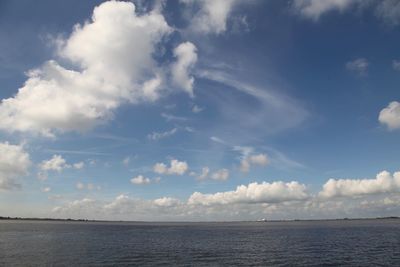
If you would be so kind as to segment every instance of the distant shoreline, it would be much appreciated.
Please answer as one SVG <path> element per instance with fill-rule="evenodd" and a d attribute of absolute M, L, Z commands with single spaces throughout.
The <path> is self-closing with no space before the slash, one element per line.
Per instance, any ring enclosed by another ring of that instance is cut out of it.
<path fill-rule="evenodd" d="M 348 221 L 377 220 L 400 219 L 400 217 L 396 216 L 381 217 L 365 218 L 347 218 L 325 219 L 299 219 L 277 220 L 260 220 L 238 221 L 138 221 L 116 220 L 101 220 L 83 219 L 79 219 L 65 218 L 67 219 L 59 218 L 44 218 L 12 217 L 0 216 L 0 221 L 8 220 L 23 221 L 38 221 L 73 222 L 97 222 L 120 223 L 234 223 L 257 222 L 261 223 L 276 222 L 309 222 L 316 221 L 314 222 L 323 221 Z"/>

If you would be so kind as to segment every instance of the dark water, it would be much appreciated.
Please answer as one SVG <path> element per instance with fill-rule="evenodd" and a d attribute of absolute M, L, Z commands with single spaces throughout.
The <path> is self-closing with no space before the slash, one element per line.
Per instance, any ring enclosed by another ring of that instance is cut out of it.
<path fill-rule="evenodd" d="M 400 266 L 400 220 L 351 220 L 345 221 L 238 223 L 104 223 L 0 221 L 0 266 L 63 266 L 98 265 L 177 266 L 303 266 Z"/>

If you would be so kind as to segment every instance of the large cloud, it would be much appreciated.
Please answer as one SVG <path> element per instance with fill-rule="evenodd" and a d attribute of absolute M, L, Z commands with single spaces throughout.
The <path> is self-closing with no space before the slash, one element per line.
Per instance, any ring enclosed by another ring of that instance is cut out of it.
<path fill-rule="evenodd" d="M 24 149 L 22 145 L 12 145 L 6 142 L 7 143 L 0 143 L 0 190 L 8 190 L 20 187 L 20 185 L 17 181 L 17 177 L 27 175 L 31 163 L 29 155 Z"/>
<path fill-rule="evenodd" d="M 400 172 L 397 172 L 392 175 L 388 171 L 383 171 L 377 175 L 375 179 L 329 179 L 323 186 L 323 190 L 318 194 L 322 197 L 330 198 L 331 197 L 340 197 L 342 196 L 349 197 L 361 195 L 398 192 L 400 191 Z"/>
<path fill-rule="evenodd" d="M 400 103 L 396 101 L 393 101 L 385 108 L 381 110 L 379 116 L 379 120 L 382 124 L 386 124 L 391 130 L 400 128 Z"/>
<path fill-rule="evenodd" d="M 58 55 L 73 66 L 67 69 L 55 60 L 50 60 L 40 67 L 29 72 L 27 80 L 14 97 L 3 99 L 0 105 L 0 129 L 11 131 L 27 131 L 39 133 L 43 135 L 52 136 L 58 131 L 84 131 L 102 123 L 113 116 L 113 112 L 117 107 L 126 102 L 153 101 L 160 97 L 164 71 L 158 67 L 154 57 L 158 46 L 165 36 L 172 31 L 162 15 L 156 10 L 139 16 L 135 12 L 135 4 L 128 2 L 108 1 L 95 8 L 91 20 L 83 25 L 76 25 L 72 33 L 68 38 L 58 40 Z M 178 53 L 178 64 L 182 73 L 187 73 L 183 68 L 191 66 L 194 57 L 188 61 L 186 56 Z M 188 92 L 192 92 L 191 83 L 185 87 Z"/>
<path fill-rule="evenodd" d="M 247 186 L 243 185 L 237 187 L 235 191 L 220 192 L 213 194 L 205 194 L 197 192 L 193 193 L 187 202 L 192 205 L 208 205 L 223 204 L 246 203 L 276 203 L 297 200 L 303 200 L 308 198 L 305 185 L 294 181 L 292 182 L 286 183 L 279 181 L 270 183 L 265 182 L 261 183 L 251 183 Z"/>

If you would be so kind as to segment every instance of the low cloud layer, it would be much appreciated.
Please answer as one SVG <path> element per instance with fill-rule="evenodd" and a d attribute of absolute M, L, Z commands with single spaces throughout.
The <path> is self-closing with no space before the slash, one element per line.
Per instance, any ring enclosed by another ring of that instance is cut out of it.
<path fill-rule="evenodd" d="M 102 201 L 86 198 L 65 203 L 53 209 L 53 216 L 63 216 L 76 217 L 82 214 L 92 214 L 98 218 L 130 219 L 153 220 L 194 220 L 192 219 L 203 220 L 215 219 L 221 216 L 226 216 L 231 219 L 238 215 L 242 215 L 248 213 L 253 213 L 252 218 L 262 209 L 271 205 L 282 204 L 286 202 L 299 201 L 306 201 L 309 197 L 305 186 L 296 182 L 284 183 L 279 181 L 271 183 L 252 183 L 246 186 L 244 185 L 240 186 L 234 191 L 221 192 L 213 194 L 204 194 L 197 192 L 193 193 L 185 202 L 172 197 L 163 197 L 152 200 L 148 200 L 135 198 L 125 194 L 121 194 L 114 199 L 109 201 Z M 145 177 L 141 177 L 140 180 L 145 180 Z"/>
<path fill-rule="evenodd" d="M 92 214 L 98 218 L 108 218 L 130 220 L 251 220 L 263 218 L 287 219 L 302 218 L 328 218 L 378 216 L 391 215 L 395 212 L 400 212 L 400 172 L 391 173 L 383 171 L 373 179 L 329 179 L 323 186 L 321 191 L 313 195 L 305 185 L 296 181 L 288 182 L 279 181 L 271 182 L 252 183 L 238 186 L 235 190 L 212 193 L 193 192 L 186 200 L 182 200 L 167 196 L 151 200 L 136 198 L 123 194 L 110 201 L 104 201 L 85 198 L 85 199 L 68 202 L 53 209 L 52 216 L 66 216 L 79 218 L 79 214 Z M 138 176 L 136 180 L 146 183 L 153 180 Z"/>

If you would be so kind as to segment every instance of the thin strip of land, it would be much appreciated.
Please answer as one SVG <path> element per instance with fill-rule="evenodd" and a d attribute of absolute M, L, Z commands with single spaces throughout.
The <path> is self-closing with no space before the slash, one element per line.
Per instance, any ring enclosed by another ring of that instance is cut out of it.
<path fill-rule="evenodd" d="M 198 223 L 202 222 L 206 223 L 231 222 L 231 223 L 238 222 L 261 222 L 259 223 L 268 222 L 296 222 L 319 221 L 342 221 L 353 220 L 351 221 L 358 220 L 377 220 L 400 219 L 400 216 L 389 216 L 387 217 L 383 217 L 361 218 L 347 218 L 325 219 L 299 219 L 277 220 L 264 220 L 266 219 L 261 220 L 225 221 L 166 221 L 166 222 L 170 223 L 174 223 L 174 222 L 178 223 L 182 222 L 183 223 L 191 223 L 189 222 Z M 152 223 L 156 223 L 159 221 L 138 221 L 118 220 L 105 220 L 83 219 L 61 218 L 54 218 L 18 217 L 0 216 L 0 220 L 7 220 L 30 221 L 49 221 L 72 222 L 123 222 L 128 223 L 132 222 L 137 223 L 145 223 L 147 222 Z M 160 221 L 160 223 L 164 221 Z"/>

